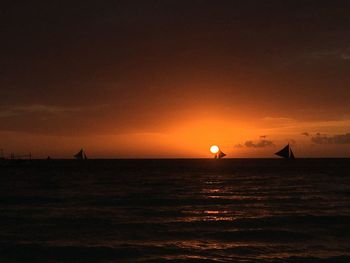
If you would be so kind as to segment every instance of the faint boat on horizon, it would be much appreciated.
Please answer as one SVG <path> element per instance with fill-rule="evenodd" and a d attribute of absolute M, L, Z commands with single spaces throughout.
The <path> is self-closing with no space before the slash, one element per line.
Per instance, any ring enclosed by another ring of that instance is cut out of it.
<path fill-rule="evenodd" d="M 0 149 L 0 164 L 6 166 L 14 166 L 28 164 L 30 163 L 32 159 L 32 155 L 31 152 L 27 154 L 19 154 L 11 153 L 8 158 L 5 156 L 4 151 L 3 149 Z"/>
<path fill-rule="evenodd" d="M 81 149 L 78 153 L 74 155 L 74 158 L 77 160 L 87 160 L 87 157 L 83 149 Z"/>
<path fill-rule="evenodd" d="M 281 157 L 282 157 L 286 159 L 295 159 L 295 157 L 293 152 L 289 144 L 289 142 L 284 148 L 274 154 Z"/>
<path fill-rule="evenodd" d="M 7 164 L 7 161 L 5 157 L 3 149 L 0 149 L 0 165 L 4 165 Z"/>
<path fill-rule="evenodd" d="M 5 160 L 4 152 L 3 149 L 0 149 L 0 160 Z"/>

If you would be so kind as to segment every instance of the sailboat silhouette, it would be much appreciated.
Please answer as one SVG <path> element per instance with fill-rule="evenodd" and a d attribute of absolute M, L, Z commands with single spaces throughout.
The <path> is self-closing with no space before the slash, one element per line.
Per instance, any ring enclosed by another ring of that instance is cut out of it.
<path fill-rule="evenodd" d="M 281 157 L 282 157 L 286 159 L 295 159 L 294 153 L 293 152 L 289 144 L 284 147 L 284 148 L 274 154 Z"/>
<path fill-rule="evenodd" d="M 224 154 L 220 149 L 219 152 L 218 152 L 214 155 L 214 159 L 220 159 L 226 156 L 225 152 Z"/>
<path fill-rule="evenodd" d="M 87 160 L 87 157 L 83 149 L 81 149 L 78 153 L 74 155 L 74 158 L 78 160 Z"/>

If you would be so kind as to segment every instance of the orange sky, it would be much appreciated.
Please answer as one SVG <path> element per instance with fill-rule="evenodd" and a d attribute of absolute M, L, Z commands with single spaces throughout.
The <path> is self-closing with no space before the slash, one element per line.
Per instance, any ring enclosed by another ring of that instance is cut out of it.
<path fill-rule="evenodd" d="M 4 148 L 19 153 L 31 152 L 38 157 L 44 157 L 48 155 L 58 158 L 68 158 L 81 147 L 85 148 L 90 157 L 101 158 L 179 158 L 183 157 L 187 158 L 196 157 L 202 158 L 211 157 L 209 147 L 213 144 L 217 144 L 230 158 L 249 157 L 273 157 L 273 153 L 287 143 L 291 143 L 295 152 L 300 156 L 307 157 L 340 157 L 349 156 L 350 150 L 347 144 L 316 144 L 311 141 L 310 137 L 315 136 L 321 130 L 323 134 L 344 133 L 350 128 L 350 121 L 302 122 L 291 119 L 267 118 L 250 122 L 226 119 L 214 116 L 201 118 L 188 118 L 185 122 L 170 123 L 169 127 L 163 128 L 159 131 L 141 132 L 127 132 L 119 134 L 107 134 L 67 135 L 49 135 L 15 132 L 2 132 L 1 136 L 4 141 Z M 246 145 L 246 141 L 252 141 L 253 145 L 257 145 L 263 141 L 270 141 L 271 145 L 256 147 Z M 306 130 L 310 132 L 309 136 L 301 135 Z"/>
<path fill-rule="evenodd" d="M 4 6 L 4 14 L 0 19 L 4 41 L 0 43 L 1 56 L 0 81 L 0 146 L 6 154 L 31 152 L 37 157 L 69 158 L 83 146 L 89 156 L 99 158 L 210 157 L 209 146 L 217 143 L 229 157 L 273 157 L 273 153 L 290 142 L 297 157 L 350 157 L 350 46 L 350 23 L 346 4 L 337 5 L 312 1 L 297 6 L 294 1 L 225 1 L 138 1 L 134 0 L 101 5 L 93 1 L 76 1 L 68 6 L 63 3 L 53 5 L 40 0 L 36 3 L 9 3 Z"/>

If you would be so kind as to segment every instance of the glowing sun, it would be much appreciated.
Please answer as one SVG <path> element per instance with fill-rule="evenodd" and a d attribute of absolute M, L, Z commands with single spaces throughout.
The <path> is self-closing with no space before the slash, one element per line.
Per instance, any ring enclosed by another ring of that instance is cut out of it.
<path fill-rule="evenodd" d="M 215 145 L 212 145 L 210 148 L 210 152 L 214 154 L 218 153 L 219 151 L 219 147 Z"/>

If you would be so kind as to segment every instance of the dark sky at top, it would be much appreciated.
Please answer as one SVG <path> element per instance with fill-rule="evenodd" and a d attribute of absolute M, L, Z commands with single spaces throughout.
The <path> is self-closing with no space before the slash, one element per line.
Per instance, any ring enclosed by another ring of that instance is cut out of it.
<path fill-rule="evenodd" d="M 3 1 L 0 10 L 0 107 L 0 131 L 15 131 L 43 134 L 73 135 L 112 132 L 149 131 L 160 131 L 172 121 L 191 119 L 190 115 L 197 111 L 230 116 L 245 112 L 240 118 L 252 120 L 266 117 L 287 118 L 303 121 L 329 121 L 350 118 L 350 3 L 346 1 L 271 1 L 267 0 L 217 1 L 182 0 L 118 1 Z"/>

